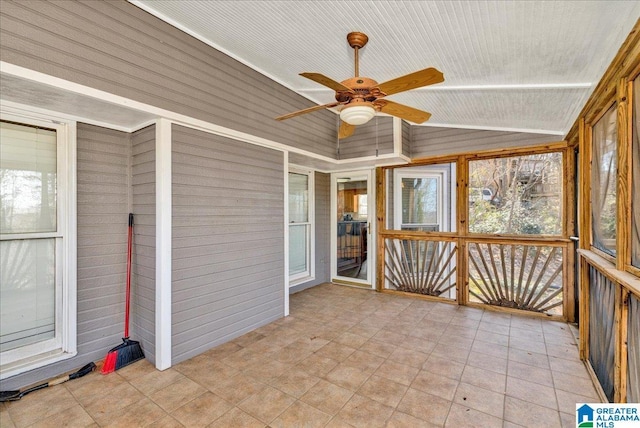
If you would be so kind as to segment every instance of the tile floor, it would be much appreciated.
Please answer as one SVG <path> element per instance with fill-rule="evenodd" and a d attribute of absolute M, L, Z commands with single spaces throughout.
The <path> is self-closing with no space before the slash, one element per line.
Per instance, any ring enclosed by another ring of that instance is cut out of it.
<path fill-rule="evenodd" d="M 578 355 L 571 327 L 562 323 L 377 293 L 371 291 L 326 284 L 291 295 L 291 315 L 161 372 L 144 360 L 105 376 L 97 373 L 33 393 L 18 401 L 0 405 L 0 427 L 123 426 L 179 427 L 184 426 L 232 427 L 519 427 L 574 427 L 575 402 L 599 402 L 595 389 Z"/>

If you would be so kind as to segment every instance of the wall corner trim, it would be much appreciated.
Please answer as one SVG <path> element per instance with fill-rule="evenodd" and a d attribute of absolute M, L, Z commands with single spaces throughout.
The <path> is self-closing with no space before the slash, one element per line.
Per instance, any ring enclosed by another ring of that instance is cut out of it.
<path fill-rule="evenodd" d="M 172 126 L 171 121 L 161 118 L 156 121 L 156 252 L 156 287 L 155 320 L 156 366 L 157 370 L 164 370 L 170 368 L 172 364 L 172 307 L 171 303 L 172 293 L 172 159 Z"/>

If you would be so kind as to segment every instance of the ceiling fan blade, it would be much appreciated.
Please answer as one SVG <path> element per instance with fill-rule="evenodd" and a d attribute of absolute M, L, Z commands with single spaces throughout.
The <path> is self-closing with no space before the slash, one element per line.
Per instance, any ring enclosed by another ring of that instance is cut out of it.
<path fill-rule="evenodd" d="M 385 99 L 381 99 L 374 102 L 374 103 L 381 111 L 390 115 L 395 116 L 408 121 L 419 124 L 425 122 L 431 117 L 431 113 L 420 110 Z"/>
<path fill-rule="evenodd" d="M 337 106 L 341 104 L 340 102 L 334 102 L 332 103 L 315 106 L 277 117 L 275 119 L 280 121 L 308 113 L 320 110 Z"/>
<path fill-rule="evenodd" d="M 381 83 L 377 87 L 381 92 L 387 95 L 390 95 L 409 90 L 434 84 L 439 83 L 444 81 L 444 76 L 440 71 L 434 68 L 427 68 L 386 82 Z"/>
<path fill-rule="evenodd" d="M 355 126 L 347 123 L 343 121 L 341 121 L 341 122 L 338 133 L 338 138 L 341 139 L 347 138 L 353 134 L 355 130 Z"/>
<path fill-rule="evenodd" d="M 300 75 L 323 85 L 332 89 L 337 92 L 348 92 L 353 93 L 352 89 L 330 78 L 319 73 L 300 73 Z"/>

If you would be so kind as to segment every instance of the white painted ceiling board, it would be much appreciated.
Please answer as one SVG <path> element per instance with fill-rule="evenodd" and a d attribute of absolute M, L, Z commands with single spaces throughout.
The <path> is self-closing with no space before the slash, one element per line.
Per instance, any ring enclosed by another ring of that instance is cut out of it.
<path fill-rule="evenodd" d="M 381 82 L 429 67 L 435 67 L 444 73 L 445 82 L 431 88 L 395 95 L 389 98 L 432 113 L 432 121 L 444 126 L 483 126 L 493 129 L 516 129 L 561 134 L 565 134 L 640 15 L 640 2 L 634 1 L 360 1 L 345 0 L 309 1 L 227 1 L 131 0 L 131 2 L 208 43 L 315 102 L 324 104 L 333 100 L 333 94 L 318 84 L 299 76 L 299 72 L 319 72 L 339 81 L 353 76 L 353 51 L 346 42 L 346 34 L 352 31 L 363 31 L 369 36 L 369 44 L 360 51 L 360 74 Z M 527 89 L 513 88 L 523 84 Z"/>

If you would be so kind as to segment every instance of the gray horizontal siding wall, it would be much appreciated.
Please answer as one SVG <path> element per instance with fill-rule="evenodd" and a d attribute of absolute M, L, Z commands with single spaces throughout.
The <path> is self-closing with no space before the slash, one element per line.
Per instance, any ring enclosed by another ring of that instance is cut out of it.
<path fill-rule="evenodd" d="M 121 343 L 124 326 L 124 303 L 126 271 L 129 170 L 129 134 L 88 125 L 78 124 L 77 133 L 77 335 L 78 356 L 2 380 L 2 390 L 9 390 L 42 381 L 80 367 L 91 361 L 96 361 L 104 358 L 109 349 Z"/>
<path fill-rule="evenodd" d="M 336 135 L 336 120 L 334 112 L 321 111 L 280 122 L 275 121 L 274 117 L 311 106 L 315 104 L 213 48 L 123 0 L 97 1 L 53 1 L 35 0 L 3 1 L 0 10 L 0 58 L 4 61 L 165 109 L 326 156 L 335 157 Z"/>
<path fill-rule="evenodd" d="M 402 154 L 408 157 L 411 157 L 411 145 L 412 135 L 411 131 L 412 127 L 409 123 L 403 120 L 402 123 Z"/>
<path fill-rule="evenodd" d="M 284 310 L 284 153 L 174 125 L 172 141 L 172 216 L 172 364 L 177 363 L 283 316 Z"/>
<path fill-rule="evenodd" d="M 340 140 L 339 144 L 340 154 L 340 159 L 351 159 L 360 157 L 375 156 L 377 146 L 379 155 L 393 153 L 393 120 L 391 117 L 377 116 L 366 124 L 357 126 L 353 135 L 347 138 Z"/>
<path fill-rule="evenodd" d="M 298 284 L 289 289 L 293 293 L 330 281 L 330 225 L 331 217 L 330 212 L 331 208 L 330 191 L 330 174 L 316 172 L 314 176 L 315 185 L 314 190 L 315 200 L 314 198 L 315 209 L 314 213 L 315 227 L 315 279 L 304 283 Z"/>
<path fill-rule="evenodd" d="M 150 362 L 155 363 L 155 259 L 156 226 L 155 215 L 156 206 L 155 151 L 155 126 L 150 126 L 131 134 L 132 149 L 131 188 L 134 219 L 134 248 L 132 272 L 132 299 L 131 322 L 132 337 L 140 342 L 146 357 Z"/>
<path fill-rule="evenodd" d="M 527 146 L 559 141 L 563 140 L 560 136 L 554 135 L 526 133 L 499 131 L 479 130 L 421 126 L 412 126 L 411 131 L 412 136 L 411 155 L 413 159 L 423 158 L 431 156 L 481 151 L 486 150 Z"/>

